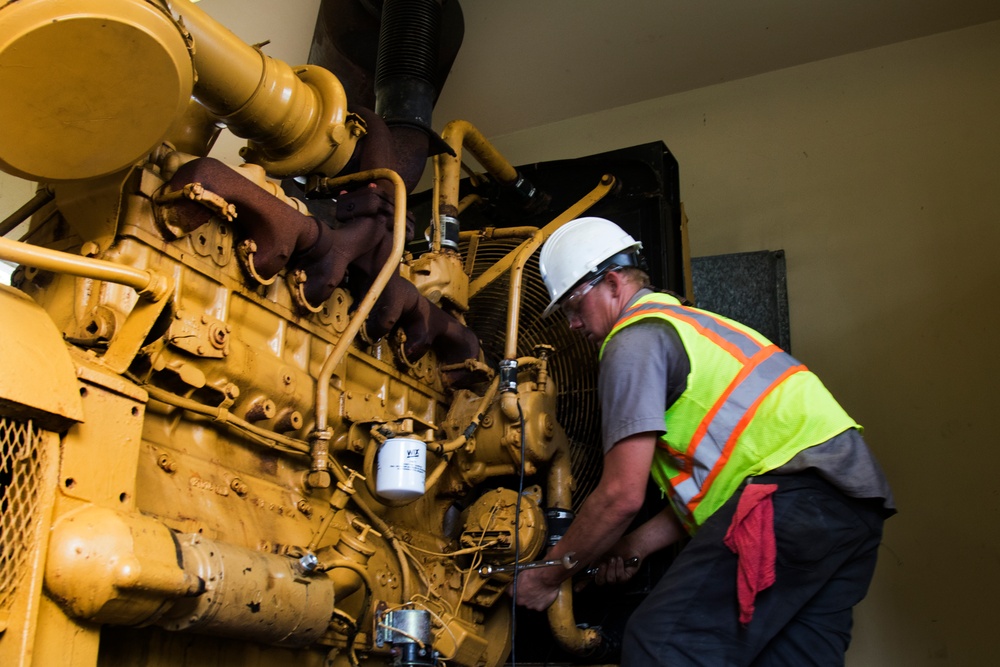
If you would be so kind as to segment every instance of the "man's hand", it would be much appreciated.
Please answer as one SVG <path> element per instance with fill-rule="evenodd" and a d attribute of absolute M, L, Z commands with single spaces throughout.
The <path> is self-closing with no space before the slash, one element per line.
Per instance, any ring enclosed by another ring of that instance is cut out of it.
<path fill-rule="evenodd" d="M 600 563 L 594 576 L 595 584 L 604 585 L 623 584 L 632 578 L 639 570 L 642 560 L 637 556 L 624 556 L 616 554 L 609 554 Z"/>
<path fill-rule="evenodd" d="M 544 580 L 544 573 L 539 569 L 520 571 L 517 576 L 516 593 L 516 603 L 520 605 L 536 611 L 544 611 L 556 600 L 561 584 L 551 585 Z"/>
<path fill-rule="evenodd" d="M 683 538 L 683 529 L 672 509 L 667 507 L 633 532 L 622 537 L 603 557 L 594 576 L 594 582 L 600 585 L 625 583 L 637 573 L 643 560 L 651 554 Z"/>

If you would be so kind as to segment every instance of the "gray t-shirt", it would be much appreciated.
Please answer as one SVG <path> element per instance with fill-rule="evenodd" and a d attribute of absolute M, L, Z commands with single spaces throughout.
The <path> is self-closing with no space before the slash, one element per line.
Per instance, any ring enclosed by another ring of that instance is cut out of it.
<path fill-rule="evenodd" d="M 677 332 L 668 322 L 658 319 L 647 319 L 624 328 L 608 341 L 601 361 L 598 387 L 602 412 L 602 434 L 605 452 L 626 437 L 644 432 L 665 433 L 664 413 L 685 390 L 690 367 L 689 357 Z M 895 506 L 891 490 L 881 468 L 859 432 L 854 429 L 849 429 L 829 440 L 803 451 L 771 474 L 787 474 L 812 470 L 850 497 L 882 499 L 885 509 L 893 510 Z M 633 301 L 650 292 L 643 289 Z"/>

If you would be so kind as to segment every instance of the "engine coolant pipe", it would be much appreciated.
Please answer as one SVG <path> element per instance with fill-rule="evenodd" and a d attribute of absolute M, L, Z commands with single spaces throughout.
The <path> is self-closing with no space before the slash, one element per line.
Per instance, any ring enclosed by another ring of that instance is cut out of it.
<path fill-rule="evenodd" d="M 435 193 L 436 215 L 432 222 L 434 229 L 432 236 L 432 251 L 439 252 L 442 235 L 440 227 L 440 216 L 457 217 L 459 212 L 459 190 L 463 149 L 468 150 L 485 169 L 492 176 L 503 186 L 512 188 L 523 197 L 526 205 L 539 201 L 543 198 L 533 185 L 521 176 L 517 171 L 493 146 L 477 128 L 467 121 L 456 120 L 448 123 L 442 131 L 442 138 L 454 154 L 440 154 L 435 157 Z"/>
<path fill-rule="evenodd" d="M 547 617 L 554 636 L 561 646 L 576 655 L 587 655 L 598 649 L 605 640 L 598 630 L 591 628 L 584 629 L 577 626 L 572 603 L 573 596 L 572 579 L 567 579 L 561 586 L 557 598 L 547 611 Z M 572 486 L 571 460 L 567 438 L 559 438 L 554 452 L 549 461 L 546 496 L 550 508 L 572 508 L 571 490 Z M 517 389 L 516 374 L 519 366 L 538 364 L 544 368 L 544 360 L 536 358 L 523 358 L 515 360 L 508 359 L 501 362 L 500 388 L 501 396 L 501 407 L 506 417 L 511 410 L 517 418 Z"/>
<path fill-rule="evenodd" d="M 326 488 L 330 486 L 329 423 L 329 386 L 334 371 L 340 364 L 388 282 L 398 270 L 403 254 L 406 230 L 406 189 L 401 177 L 394 171 L 387 169 L 375 169 L 339 178 L 331 182 L 331 186 L 356 182 L 367 182 L 379 179 L 388 179 L 393 183 L 395 190 L 393 241 L 388 259 L 375 278 L 331 353 L 324 363 L 317 379 L 315 399 L 315 430 L 310 436 L 312 447 L 312 464 L 309 484 L 315 488 Z"/>
<path fill-rule="evenodd" d="M 547 617 L 553 634 L 558 642 L 567 650 L 578 655 L 588 655 L 598 650 L 605 640 L 599 630 L 592 628 L 581 628 L 577 626 L 573 609 L 573 592 L 572 579 L 567 579 L 562 584 L 556 599 L 547 611 Z M 547 482 L 547 493 L 549 508 L 572 508 L 570 493 L 572 478 L 567 440 L 567 445 L 559 448 L 551 459 Z"/>
<path fill-rule="evenodd" d="M 16 264 L 34 267 L 38 269 L 120 284 L 133 288 L 141 296 L 156 303 L 169 295 L 172 289 L 172 283 L 168 277 L 157 273 L 108 261 L 78 256 L 67 253 L 0 238 L 0 259 Z"/>

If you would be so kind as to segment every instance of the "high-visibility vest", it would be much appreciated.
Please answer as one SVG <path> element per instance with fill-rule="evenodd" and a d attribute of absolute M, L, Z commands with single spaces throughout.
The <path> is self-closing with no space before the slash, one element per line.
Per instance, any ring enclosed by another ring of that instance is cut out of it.
<path fill-rule="evenodd" d="M 660 437 L 650 473 L 663 491 L 667 493 L 683 524 L 692 535 L 703 522 L 729 499 L 746 477 L 759 475 L 784 465 L 802 450 L 821 443 L 850 428 L 860 428 L 839 405 L 815 374 L 754 330 L 719 315 L 682 305 L 678 299 L 665 294 L 655 293 L 642 297 L 624 312 L 602 344 L 601 357 L 612 336 L 625 327 L 648 318 L 664 319 L 675 328 L 689 357 L 690 369 L 685 390 L 665 413 L 665 434 Z"/>

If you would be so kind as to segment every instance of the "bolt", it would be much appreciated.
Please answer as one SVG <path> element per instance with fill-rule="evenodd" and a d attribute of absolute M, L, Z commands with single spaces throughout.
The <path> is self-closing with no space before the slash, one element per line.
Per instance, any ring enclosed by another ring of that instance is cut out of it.
<path fill-rule="evenodd" d="M 177 469 L 176 463 L 166 454 L 162 454 L 158 457 L 157 462 L 158 466 L 167 473 L 174 473 Z"/>
<path fill-rule="evenodd" d="M 309 487 L 314 489 L 319 488 L 329 488 L 332 482 L 331 475 L 328 471 L 323 470 L 321 471 L 312 471 L 307 475 L 306 482 Z"/>
<path fill-rule="evenodd" d="M 312 573 L 318 568 L 319 564 L 318 558 L 313 553 L 307 553 L 298 560 L 298 563 L 304 573 Z"/>
<path fill-rule="evenodd" d="M 249 489 L 248 485 L 238 478 L 233 478 L 230 483 L 230 488 L 241 497 L 246 495 Z"/>
<path fill-rule="evenodd" d="M 296 506 L 299 511 L 307 517 L 311 517 L 313 512 L 313 508 L 311 504 L 306 500 L 302 499 L 297 502 Z"/>

